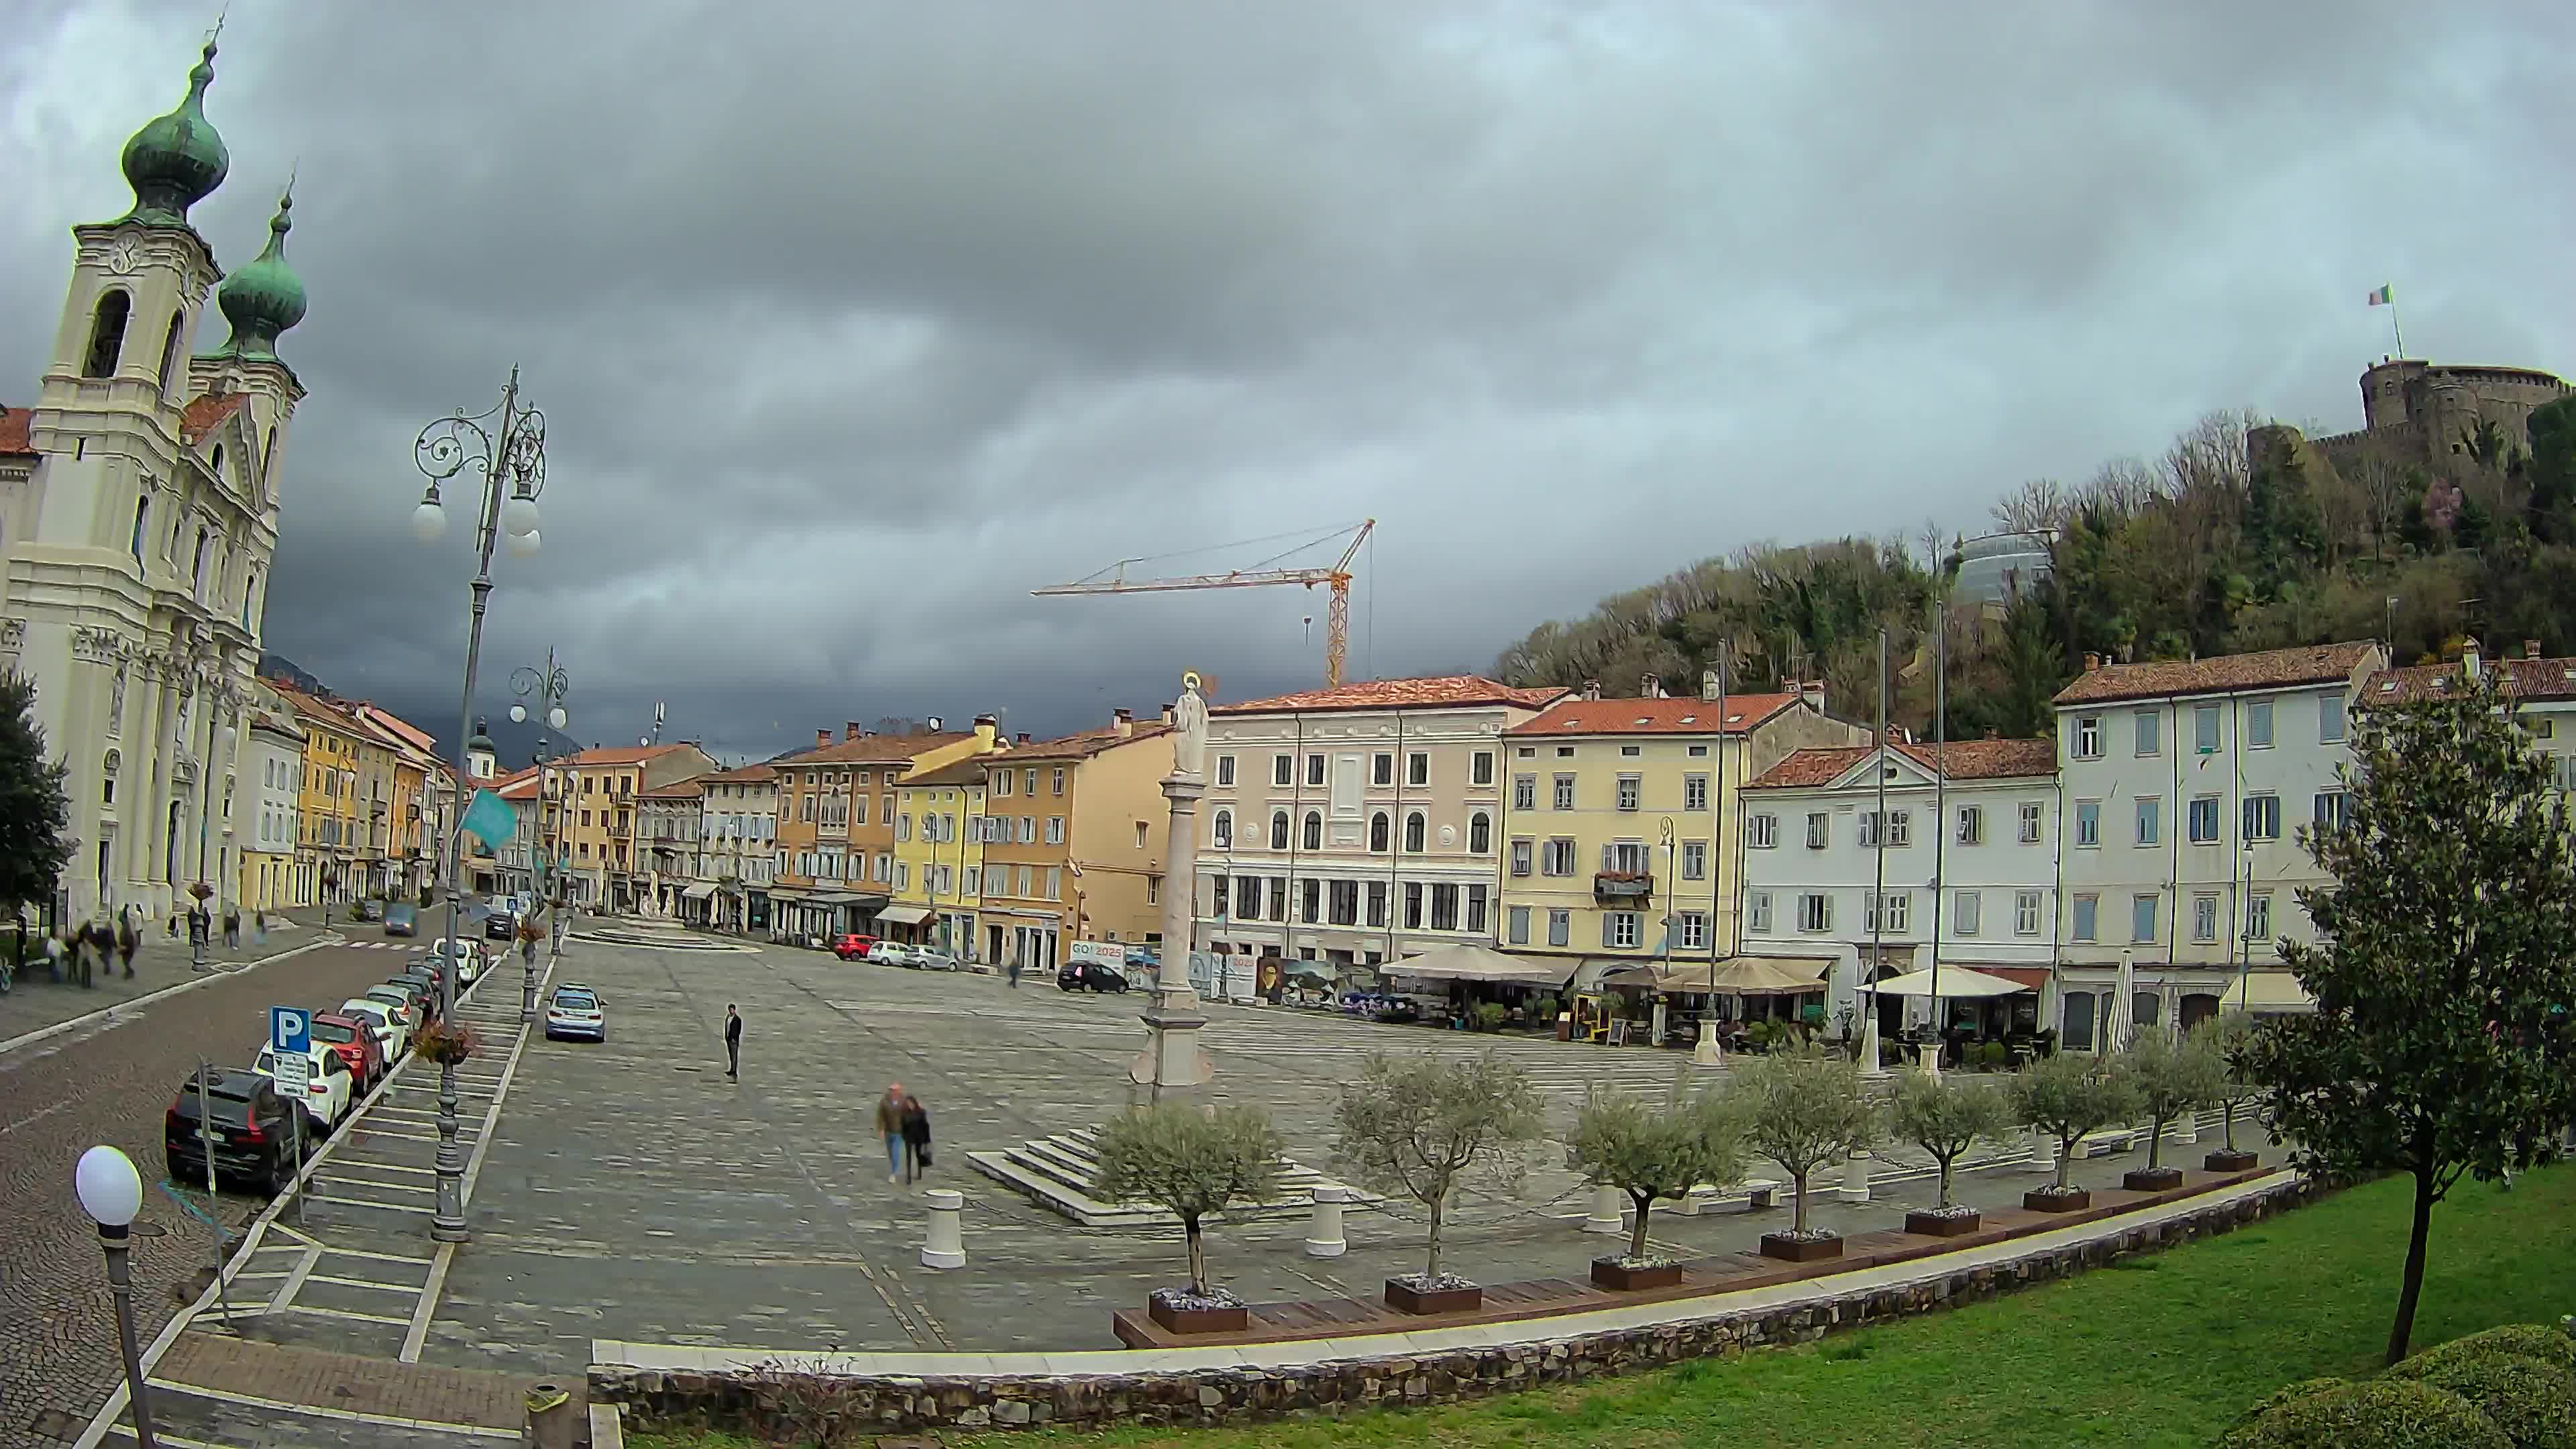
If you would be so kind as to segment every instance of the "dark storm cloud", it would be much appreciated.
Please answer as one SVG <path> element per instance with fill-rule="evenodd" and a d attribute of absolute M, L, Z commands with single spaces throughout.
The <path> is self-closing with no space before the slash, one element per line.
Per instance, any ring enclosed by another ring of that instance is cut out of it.
<path fill-rule="evenodd" d="M 237 3 L 209 108 L 234 152 L 233 178 L 198 214 L 223 258 L 246 258 L 288 166 L 300 165 L 293 252 L 314 306 L 284 347 L 313 391 L 293 434 L 269 640 L 326 679 L 452 731 L 468 563 L 461 506 L 441 550 L 408 542 L 412 433 L 439 411 L 488 407 L 513 361 L 551 424 L 544 553 L 498 564 L 487 675 L 561 647 L 578 679 L 576 736 L 629 737 L 668 699 L 671 730 L 759 753 L 852 718 L 1008 709 L 1010 726 L 1048 733 L 1167 697 L 1183 664 L 1211 669 L 1237 697 L 1317 675 L 1325 599 L 1285 590 L 1040 602 L 1025 591 L 1129 557 L 1379 518 L 1354 617 L 1355 669 L 1476 668 L 1535 621 L 1754 538 L 1979 525 L 1990 498 L 2026 475 L 2079 475 L 2220 405 L 2351 426 L 2353 375 L 2388 345 L 2361 292 L 2396 281 L 2419 353 L 2565 368 L 2565 290 L 2537 284 L 2571 240 L 2554 139 L 2570 132 L 2571 19 L 2555 4 L 2477 7 L 2428 25 L 2413 5 L 1246 3 L 622 5 L 309 6 Z M 67 223 L 118 214 L 117 146 L 177 96 L 204 13 L 142 1 L 33 7 L 0 62 L 0 348 L 27 398 L 58 315 Z M 1140 565 L 1184 572 L 1249 564 L 1255 549 Z"/>

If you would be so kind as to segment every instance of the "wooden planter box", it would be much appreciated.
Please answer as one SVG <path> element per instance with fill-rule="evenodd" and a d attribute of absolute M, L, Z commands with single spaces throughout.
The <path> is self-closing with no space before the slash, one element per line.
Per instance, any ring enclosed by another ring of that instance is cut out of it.
<path fill-rule="evenodd" d="M 1239 1304 L 1225 1307 L 1187 1308 L 1175 1307 L 1157 1297 L 1149 1299 L 1148 1310 L 1150 1317 L 1165 1329 L 1178 1334 L 1236 1332 L 1248 1330 L 1248 1305 Z"/>
<path fill-rule="evenodd" d="M 1615 1258 L 1596 1258 L 1591 1262 L 1590 1277 L 1594 1286 L 1613 1292 L 1637 1291 L 1679 1285 L 1683 1275 L 1682 1265 L 1678 1261 L 1631 1268 Z"/>
<path fill-rule="evenodd" d="M 2181 1186 L 2184 1178 L 2183 1170 L 2173 1167 L 2131 1169 L 2123 1175 L 2122 1184 L 2125 1190 L 2143 1192 L 2162 1192 Z"/>
<path fill-rule="evenodd" d="M 2229 1173 L 2249 1171 L 2259 1166 L 2260 1159 L 2256 1153 L 2245 1151 L 2230 1151 L 2222 1149 L 2208 1154 L 2203 1161 L 2205 1170 L 2215 1173 Z"/>
<path fill-rule="evenodd" d="M 1474 1285 L 1451 1289 L 1421 1290 L 1402 1280 L 1390 1278 L 1384 1282 L 1384 1300 L 1389 1307 L 1401 1312 L 1420 1315 L 1473 1311 L 1482 1305 L 1482 1288 Z"/>
<path fill-rule="evenodd" d="M 2078 1188 L 2058 1189 L 2050 1187 L 2025 1192 L 2023 1207 L 2028 1211 L 2052 1213 L 2080 1211 L 2091 1207 L 2090 1191 Z"/>
<path fill-rule="evenodd" d="M 1779 1234 L 1764 1234 L 1760 1241 L 1761 1255 L 1784 1261 L 1802 1263 L 1841 1257 L 1843 1250 L 1843 1240 L 1838 1236 L 1811 1240 L 1794 1238 Z"/>
<path fill-rule="evenodd" d="M 1973 1213 L 1964 1215 L 1941 1215 L 1920 1211 L 1909 1211 L 1906 1217 L 1904 1231 L 1909 1234 L 1942 1237 L 1958 1237 L 1977 1231 L 1981 1225 L 1981 1215 Z"/>

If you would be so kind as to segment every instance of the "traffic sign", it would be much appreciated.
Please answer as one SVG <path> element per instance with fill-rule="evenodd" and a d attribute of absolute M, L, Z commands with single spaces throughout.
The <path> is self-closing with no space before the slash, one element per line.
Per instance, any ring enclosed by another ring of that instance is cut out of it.
<path fill-rule="evenodd" d="M 281 1051 L 274 1052 L 274 1080 L 278 1091 L 287 1096 L 300 1099 L 309 1093 L 311 1060 L 304 1051 Z"/>
<path fill-rule="evenodd" d="M 271 1046 L 282 1058 L 291 1053 L 300 1056 L 310 1050 L 310 1014 L 303 1009 L 276 1005 L 271 1010 Z"/>

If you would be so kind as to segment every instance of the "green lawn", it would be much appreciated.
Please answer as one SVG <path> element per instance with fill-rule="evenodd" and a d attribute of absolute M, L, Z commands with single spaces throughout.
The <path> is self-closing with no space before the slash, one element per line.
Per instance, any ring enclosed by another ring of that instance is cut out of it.
<path fill-rule="evenodd" d="M 1834 1337 L 1815 1345 L 1444 1408 L 1222 1430 L 1144 1430 L 945 1437 L 947 1443 L 1018 1449 L 1064 1444 L 1212 1449 L 1331 1449 L 1351 1445 L 1797 1446 L 1801 1449 L 1896 1449 L 1900 1446 L 2114 1444 L 2136 1448 L 2206 1445 L 2244 1406 L 2285 1383 L 2322 1374 L 2364 1374 L 2376 1368 L 2402 1262 L 2410 1183 L 2394 1179 L 2353 1190 L 2245 1230 L 1988 1303 Z M 2509 1321 L 2551 1322 L 2576 1309 L 2576 1164 L 2527 1174 L 2511 1193 L 2467 1182 L 2437 1211 L 2415 1348 Z M 644 1449 L 734 1449 L 749 1442 L 721 1436 L 629 1437 Z"/>

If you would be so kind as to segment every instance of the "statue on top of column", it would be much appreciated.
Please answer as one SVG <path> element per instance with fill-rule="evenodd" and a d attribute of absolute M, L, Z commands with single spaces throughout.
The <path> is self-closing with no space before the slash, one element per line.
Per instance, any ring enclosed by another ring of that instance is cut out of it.
<path fill-rule="evenodd" d="M 1207 737 L 1208 710 L 1200 690 L 1201 678 L 1195 670 L 1183 675 L 1183 692 L 1175 706 L 1174 770 L 1177 775 L 1194 778 L 1201 774 Z"/>

